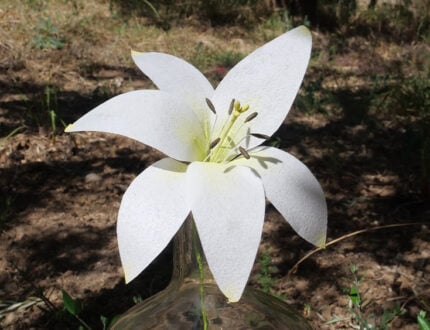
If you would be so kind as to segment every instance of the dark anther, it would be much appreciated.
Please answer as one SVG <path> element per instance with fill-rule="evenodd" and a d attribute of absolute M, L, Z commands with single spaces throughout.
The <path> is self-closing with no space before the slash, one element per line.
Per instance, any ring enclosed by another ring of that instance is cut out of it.
<path fill-rule="evenodd" d="M 243 147 L 239 147 L 239 150 L 242 155 L 247 159 L 250 159 L 250 155 L 249 154 Z"/>
<path fill-rule="evenodd" d="M 229 108 L 228 113 L 230 116 L 232 112 L 234 107 L 235 99 L 233 98 L 231 102 Z"/>
<path fill-rule="evenodd" d="M 257 117 L 258 113 L 256 112 L 251 113 L 245 120 L 244 123 L 246 123 L 252 120 L 256 117 Z"/>
<path fill-rule="evenodd" d="M 206 102 L 210 110 L 215 114 L 216 114 L 216 111 L 214 106 L 210 99 L 206 98 Z"/>
<path fill-rule="evenodd" d="M 264 139 L 267 140 L 271 137 L 269 136 L 264 134 L 256 133 L 251 133 L 250 135 L 260 139 Z"/>
<path fill-rule="evenodd" d="M 213 148 L 220 142 L 220 138 L 219 137 L 217 138 L 210 143 L 209 148 L 211 149 Z"/>

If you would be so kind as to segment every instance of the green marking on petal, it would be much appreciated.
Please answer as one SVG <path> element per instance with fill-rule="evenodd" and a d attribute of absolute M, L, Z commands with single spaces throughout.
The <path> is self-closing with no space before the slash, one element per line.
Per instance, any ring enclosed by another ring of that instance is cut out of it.
<path fill-rule="evenodd" d="M 315 244 L 317 247 L 324 248 L 326 247 L 326 235 L 325 233 L 321 233 L 321 236 L 316 240 L 316 244 Z"/>
<path fill-rule="evenodd" d="M 73 127 L 73 124 L 69 124 L 64 130 L 65 133 L 66 131 L 66 133 L 71 131 Z"/>

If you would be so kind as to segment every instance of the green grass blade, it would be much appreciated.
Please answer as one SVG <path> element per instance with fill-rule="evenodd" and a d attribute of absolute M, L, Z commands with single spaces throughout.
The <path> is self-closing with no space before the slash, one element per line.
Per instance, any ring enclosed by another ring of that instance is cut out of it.
<path fill-rule="evenodd" d="M 427 320 L 425 316 L 426 316 L 426 312 L 421 310 L 417 317 L 417 320 L 419 327 L 420 330 L 430 330 L 430 324 L 429 320 Z"/>

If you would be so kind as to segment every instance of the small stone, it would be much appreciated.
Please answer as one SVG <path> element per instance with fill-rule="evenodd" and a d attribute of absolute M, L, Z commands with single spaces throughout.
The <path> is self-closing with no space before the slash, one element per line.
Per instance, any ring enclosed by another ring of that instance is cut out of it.
<path fill-rule="evenodd" d="M 98 182 L 102 180 L 101 176 L 95 173 L 90 173 L 85 176 L 85 182 L 87 183 Z"/>

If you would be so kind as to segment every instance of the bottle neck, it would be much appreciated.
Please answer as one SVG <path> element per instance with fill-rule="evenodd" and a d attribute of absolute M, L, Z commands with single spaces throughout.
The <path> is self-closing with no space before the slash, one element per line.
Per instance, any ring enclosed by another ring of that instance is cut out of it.
<path fill-rule="evenodd" d="M 214 283 L 213 277 L 209 269 L 200 241 L 192 215 L 189 215 L 182 226 L 177 233 L 174 239 L 172 284 L 174 283 L 179 284 L 192 282 L 197 283 Z"/>

